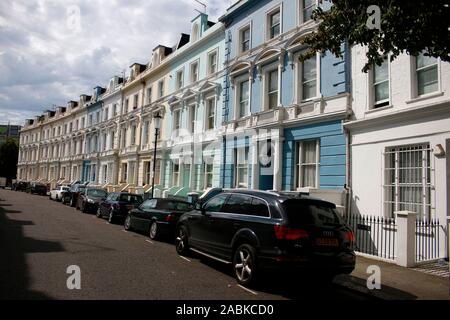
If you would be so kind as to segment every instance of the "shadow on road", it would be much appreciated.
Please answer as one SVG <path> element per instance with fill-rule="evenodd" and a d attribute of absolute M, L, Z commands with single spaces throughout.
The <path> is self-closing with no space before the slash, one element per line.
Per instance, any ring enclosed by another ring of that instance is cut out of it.
<path fill-rule="evenodd" d="M 26 261 L 26 254 L 38 252 L 59 252 L 65 250 L 58 242 L 38 240 L 24 236 L 23 226 L 29 226 L 35 224 L 31 221 L 17 220 L 10 219 L 7 214 L 20 214 L 22 211 L 12 210 L 7 210 L 12 205 L 3 204 L 4 201 L 0 201 L 0 296 L 0 300 L 23 300 L 36 299 L 43 300 L 52 298 L 42 293 L 34 291 L 30 289 L 30 279 L 29 268 Z"/>
<path fill-rule="evenodd" d="M 319 299 L 328 300 L 378 300 L 382 299 L 391 300 L 415 300 L 417 297 L 406 292 L 387 286 L 382 286 L 382 291 L 370 292 L 367 288 L 366 279 L 362 279 L 349 275 L 340 275 L 330 284 L 321 283 L 307 274 L 302 274 L 300 269 L 298 273 L 286 272 L 264 272 L 258 276 L 260 281 L 251 289 L 269 294 L 282 296 L 288 299 L 299 300 L 315 300 Z M 231 265 L 227 265 L 205 257 L 192 253 L 191 257 L 197 258 L 204 264 L 232 277 L 234 277 Z"/>

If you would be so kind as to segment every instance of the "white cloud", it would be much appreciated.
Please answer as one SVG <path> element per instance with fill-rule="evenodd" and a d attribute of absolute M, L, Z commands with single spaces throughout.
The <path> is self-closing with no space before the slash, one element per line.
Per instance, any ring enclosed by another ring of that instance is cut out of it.
<path fill-rule="evenodd" d="M 70 1 L 52 0 L 16 0 L 12 2 L 4 1 L 0 2 L 0 104 L 1 122 L 9 121 L 20 124 L 28 117 L 36 115 L 53 105 L 65 105 L 67 101 L 78 98 L 81 93 L 90 93 L 94 85 L 105 85 L 112 75 L 119 74 L 133 62 L 147 63 L 150 58 L 152 49 L 158 44 L 175 45 L 181 32 L 189 33 L 191 20 L 202 7 L 193 0 L 74 0 Z M 229 0 L 204 0 L 208 5 L 210 19 L 215 20 L 222 15 L 230 4 Z"/>

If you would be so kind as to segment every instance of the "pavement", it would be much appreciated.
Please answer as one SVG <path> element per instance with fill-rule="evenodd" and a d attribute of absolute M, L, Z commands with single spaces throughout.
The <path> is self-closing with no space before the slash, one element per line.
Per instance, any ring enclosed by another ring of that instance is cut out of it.
<path fill-rule="evenodd" d="M 280 274 L 268 274 L 257 288 L 248 289 L 237 285 L 228 266 L 196 255 L 185 258 L 178 255 L 170 241 L 151 241 L 146 235 L 125 231 L 121 225 L 112 225 L 103 220 L 40 196 L 0 189 L 0 299 L 10 299 L 119 300 L 251 300 L 322 299 L 359 301 L 363 300 L 396 299 L 406 300 L 425 299 L 449 299 L 448 279 L 365 258 L 358 257 L 356 270 L 350 275 L 338 276 L 332 285 L 306 284 Z M 368 277 L 367 268 L 372 265 L 379 265 L 381 272 L 381 290 L 368 290 L 366 283 Z M 79 266 L 81 271 L 81 290 L 69 290 L 66 285 L 68 277 L 67 268 L 72 265 Z"/>

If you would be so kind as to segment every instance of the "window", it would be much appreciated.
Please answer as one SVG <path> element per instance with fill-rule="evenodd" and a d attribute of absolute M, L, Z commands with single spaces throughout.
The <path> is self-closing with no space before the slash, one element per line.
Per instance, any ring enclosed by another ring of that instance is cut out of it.
<path fill-rule="evenodd" d="M 277 10 L 269 15 L 269 39 L 271 39 L 279 35 L 280 35 L 281 27 L 281 22 L 280 17 L 281 19 L 280 11 L 278 8 Z"/>
<path fill-rule="evenodd" d="M 152 183 L 151 182 L 151 171 L 152 173 L 151 162 L 149 161 L 145 162 L 144 163 L 144 185 Z"/>
<path fill-rule="evenodd" d="M 306 60 L 302 64 L 302 100 L 307 100 L 316 97 L 317 93 L 317 65 L 316 56 Z"/>
<path fill-rule="evenodd" d="M 104 121 L 108 120 L 109 116 L 109 108 L 106 108 L 104 112 Z"/>
<path fill-rule="evenodd" d="M 158 86 L 158 92 L 159 98 L 163 97 L 164 95 L 164 80 L 160 80 L 162 81 L 159 81 Z"/>
<path fill-rule="evenodd" d="M 195 133 L 196 114 L 196 107 L 194 104 L 190 109 L 190 130 L 192 134 Z"/>
<path fill-rule="evenodd" d="M 246 147 L 244 148 L 240 148 L 236 149 L 235 155 L 236 173 L 235 171 L 236 183 L 236 188 L 247 188 L 248 186 L 248 159 L 249 149 L 250 148 Z"/>
<path fill-rule="evenodd" d="M 98 112 L 100 111 L 96 112 L 96 123 L 99 123 L 100 121 L 100 112 Z"/>
<path fill-rule="evenodd" d="M 416 57 L 416 66 L 417 88 L 417 95 L 419 96 L 438 91 L 439 88 L 438 83 L 438 60 L 432 57 L 426 56 L 423 53 Z"/>
<path fill-rule="evenodd" d="M 302 16 L 303 22 L 306 22 L 312 19 L 311 17 L 312 15 L 313 10 L 315 10 L 317 6 L 316 1 L 318 0 L 302 0 Z"/>
<path fill-rule="evenodd" d="M 123 163 L 122 166 L 122 182 L 125 183 L 127 182 L 128 176 L 128 165 L 127 163 Z"/>
<path fill-rule="evenodd" d="M 278 106 L 278 69 L 271 71 L 267 74 L 268 80 L 268 109 L 272 109 Z"/>
<path fill-rule="evenodd" d="M 152 88 L 150 87 L 148 88 L 147 89 L 147 100 L 148 104 L 152 103 Z"/>
<path fill-rule="evenodd" d="M 204 163 L 204 174 L 205 180 L 204 187 L 205 189 L 210 188 L 213 186 L 213 164 Z"/>
<path fill-rule="evenodd" d="M 110 144 L 110 145 L 109 149 L 111 149 L 109 150 L 114 149 L 114 145 L 115 133 L 114 131 L 111 131 Z"/>
<path fill-rule="evenodd" d="M 143 138 L 143 145 L 147 145 L 149 141 L 148 142 L 149 135 L 149 131 L 150 123 L 149 121 L 145 121 L 144 123 Z"/>
<path fill-rule="evenodd" d="M 181 112 L 180 110 L 176 110 L 175 112 L 174 110 L 174 123 L 173 127 L 175 135 L 178 136 L 180 128 L 181 128 Z"/>
<path fill-rule="evenodd" d="M 394 217 L 395 211 L 409 211 L 416 212 L 420 218 L 431 218 L 431 191 L 433 187 L 431 184 L 431 150 L 429 144 L 418 145 L 402 146 L 388 148 L 384 156 L 385 160 L 385 183 L 384 187 L 385 197 L 385 212 L 388 217 Z"/>
<path fill-rule="evenodd" d="M 107 135 L 105 132 L 103 135 L 103 142 L 102 147 L 103 145 L 103 151 L 105 151 L 107 147 Z"/>
<path fill-rule="evenodd" d="M 226 203 L 223 207 L 221 211 L 223 212 L 237 214 L 249 214 L 249 213 L 252 209 L 252 197 L 246 195 L 236 194 L 231 194 Z"/>
<path fill-rule="evenodd" d="M 266 217 L 270 217 L 269 210 L 269 209 L 266 202 L 262 200 L 257 198 L 253 198 L 252 201 L 251 210 L 246 214 L 257 216 Z"/>
<path fill-rule="evenodd" d="M 207 115 L 207 119 L 206 123 L 207 125 L 206 129 L 208 130 L 211 130 L 215 128 L 215 108 L 216 106 L 215 99 L 208 99 L 206 102 Z"/>
<path fill-rule="evenodd" d="M 191 64 L 191 82 L 195 82 L 198 81 L 198 62 L 195 62 Z"/>
<path fill-rule="evenodd" d="M 375 64 L 373 70 L 373 86 L 374 108 L 383 107 L 389 105 L 389 63 L 386 59 L 381 66 Z"/>
<path fill-rule="evenodd" d="M 132 125 L 134 126 L 131 126 L 131 144 L 132 146 L 136 145 L 136 125 Z"/>
<path fill-rule="evenodd" d="M 160 179 L 161 167 L 161 159 L 157 159 L 156 161 L 155 168 L 155 174 L 154 172 L 155 178 L 155 184 L 159 184 L 161 183 Z"/>
<path fill-rule="evenodd" d="M 300 188 L 310 187 L 311 188 L 318 188 L 318 177 L 317 177 L 319 170 L 319 140 L 312 140 L 310 141 L 302 141 L 298 143 L 297 148 L 297 187 Z"/>
<path fill-rule="evenodd" d="M 241 53 L 244 53 L 250 50 L 250 42 L 251 30 L 249 25 L 242 30 L 240 32 L 240 47 Z"/>
<path fill-rule="evenodd" d="M 239 92 L 239 117 L 241 118 L 247 116 L 247 115 L 249 111 L 249 81 L 244 81 L 240 83 Z"/>
<path fill-rule="evenodd" d="M 173 181 L 173 186 L 179 186 L 180 179 L 180 166 L 178 161 L 173 163 L 173 175 L 172 173 Z"/>
<path fill-rule="evenodd" d="M 208 59 L 208 74 L 212 74 L 216 72 L 217 70 L 217 63 L 218 65 L 217 57 L 218 59 L 217 51 L 213 51 L 213 52 L 209 54 Z"/>
<path fill-rule="evenodd" d="M 138 107 L 138 94 L 135 94 L 134 96 L 133 109 L 137 109 Z"/>
<path fill-rule="evenodd" d="M 205 204 L 204 209 L 205 211 L 210 212 L 220 212 L 226 201 L 229 195 L 230 194 L 221 194 L 219 195 L 214 197 Z"/>
<path fill-rule="evenodd" d="M 183 70 L 179 70 L 177 73 L 176 78 L 176 89 L 181 89 L 184 85 L 184 75 Z"/>

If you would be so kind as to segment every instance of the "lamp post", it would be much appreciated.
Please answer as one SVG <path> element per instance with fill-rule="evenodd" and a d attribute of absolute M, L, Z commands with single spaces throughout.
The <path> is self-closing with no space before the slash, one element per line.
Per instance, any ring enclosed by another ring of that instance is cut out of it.
<path fill-rule="evenodd" d="M 162 117 L 158 112 L 154 117 L 155 137 L 154 146 L 153 165 L 153 170 L 151 194 L 151 197 L 153 200 L 154 196 L 154 188 L 155 180 L 156 162 L 157 142 L 159 131 L 159 130 L 161 126 L 161 121 Z"/>

